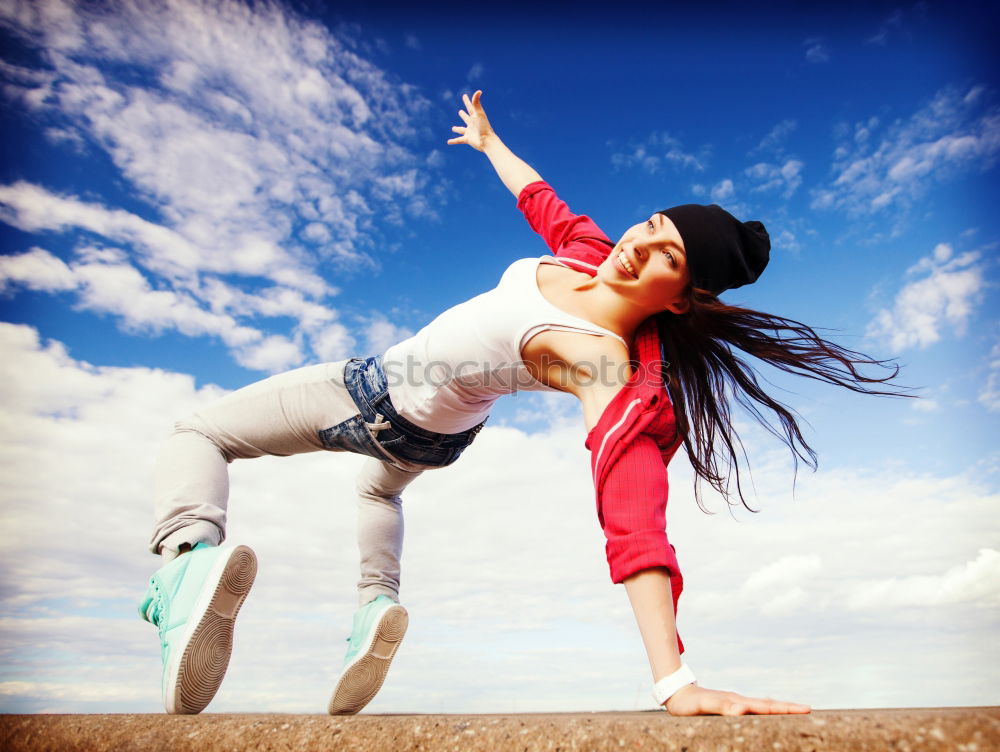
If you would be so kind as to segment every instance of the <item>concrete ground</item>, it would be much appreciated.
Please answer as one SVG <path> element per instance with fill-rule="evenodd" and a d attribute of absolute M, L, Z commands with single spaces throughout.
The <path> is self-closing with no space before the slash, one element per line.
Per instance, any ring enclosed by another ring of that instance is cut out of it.
<path fill-rule="evenodd" d="M 955 752 L 992 752 L 1000 749 L 1000 707 L 964 708 L 844 710 L 820 710 L 808 715 L 674 718 L 662 711 L 637 712 L 493 715 L 361 715 L 350 717 L 266 714 L 204 714 L 196 716 L 137 715 L 0 715 L 0 750 L 11 752 L 22 750 L 64 752 L 84 749 L 88 752 L 146 750 L 214 752 L 236 750 L 348 750 L 352 752 L 425 750 L 550 752 L 622 750 L 670 750 L 680 752 L 745 750 L 792 751 L 849 750 L 853 752 L 939 750 Z"/>

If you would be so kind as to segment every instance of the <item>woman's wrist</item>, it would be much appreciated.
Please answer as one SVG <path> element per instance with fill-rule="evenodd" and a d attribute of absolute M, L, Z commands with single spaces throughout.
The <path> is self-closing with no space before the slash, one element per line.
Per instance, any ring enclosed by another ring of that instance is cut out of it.
<path fill-rule="evenodd" d="M 678 714 L 674 712 L 677 708 L 676 703 L 684 701 L 685 696 L 692 692 L 699 691 L 701 688 L 695 683 L 684 685 L 668 698 L 661 706 L 667 712 L 673 715 Z M 671 708 L 672 703 L 676 707 Z"/>
<path fill-rule="evenodd" d="M 496 155 L 501 152 L 505 151 L 509 152 L 509 150 L 499 137 L 493 132 L 483 135 L 481 140 L 482 150 L 487 156 Z"/>
<path fill-rule="evenodd" d="M 667 702 L 682 689 L 696 682 L 696 678 L 692 670 L 687 665 L 682 663 L 678 669 L 655 683 L 652 692 L 654 698 L 658 705 L 665 707 Z"/>

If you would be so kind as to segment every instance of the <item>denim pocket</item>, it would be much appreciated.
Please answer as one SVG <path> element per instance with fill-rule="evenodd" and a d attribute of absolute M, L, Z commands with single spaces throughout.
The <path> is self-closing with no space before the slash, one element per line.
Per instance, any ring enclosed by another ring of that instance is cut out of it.
<path fill-rule="evenodd" d="M 384 461 L 388 459 L 386 451 L 381 448 L 361 415 L 357 415 L 336 425 L 318 432 L 320 440 L 325 448 L 332 451 L 346 451 L 371 456 Z"/>
<path fill-rule="evenodd" d="M 435 467 L 443 467 L 455 462 L 462 450 L 453 448 L 424 444 L 391 428 L 378 433 L 378 442 L 383 449 L 395 457 L 408 462 Z"/>

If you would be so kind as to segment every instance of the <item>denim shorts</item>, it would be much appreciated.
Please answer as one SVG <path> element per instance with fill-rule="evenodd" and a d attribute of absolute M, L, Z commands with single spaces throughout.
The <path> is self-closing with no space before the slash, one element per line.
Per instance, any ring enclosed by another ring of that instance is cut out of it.
<path fill-rule="evenodd" d="M 387 380 L 382 364 L 382 355 L 366 358 L 352 358 L 345 364 L 344 383 L 360 414 L 355 418 L 320 432 L 320 437 L 327 448 L 353 451 L 386 460 L 386 452 L 391 457 L 407 463 L 431 467 L 442 467 L 453 463 L 473 441 L 485 422 L 463 432 L 454 434 L 443 434 L 424 429 L 399 416 L 390 399 Z"/>

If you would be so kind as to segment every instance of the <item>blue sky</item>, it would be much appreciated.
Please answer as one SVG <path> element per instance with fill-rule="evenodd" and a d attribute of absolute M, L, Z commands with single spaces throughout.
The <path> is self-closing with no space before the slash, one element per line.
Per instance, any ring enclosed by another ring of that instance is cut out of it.
<path fill-rule="evenodd" d="M 993 7 L 986 3 L 820 4 L 807 11 L 728 4 L 681 9 L 651 4 L 569 18 L 542 5 L 481 14 L 430 7 L 132 0 L 102 5 L 9 2 L 0 11 L 0 312 L 4 366 L 3 631 L 0 695 L 3 710 L 156 710 L 156 638 L 128 612 L 155 560 L 144 553 L 151 461 L 174 416 L 226 391 L 285 368 L 379 351 L 452 305 L 493 286 L 510 261 L 545 253 L 481 154 L 446 145 L 462 93 L 481 88 L 494 127 L 578 212 L 590 214 L 612 237 L 655 209 L 686 202 L 719 203 L 742 218 L 764 220 L 773 238 L 772 262 L 760 282 L 724 298 L 831 329 L 838 342 L 903 364 L 903 382 L 920 388 L 920 400 L 874 399 L 767 373 L 809 424 L 807 438 L 820 452 L 820 472 L 801 475 L 793 499 L 788 457 L 753 425 L 744 426 L 762 514 L 704 515 L 695 507 L 685 458 L 674 460 L 669 530 L 688 578 L 679 624 L 702 683 L 833 707 L 996 703 L 998 657 L 993 642 L 1000 602 L 996 419 L 1000 406 L 996 195 L 1000 129 Z M 415 631 L 375 712 L 646 708 L 646 668 L 621 589 L 608 584 L 582 446 L 582 421 L 571 399 L 527 394 L 503 401 L 462 464 L 419 480 L 408 497 L 410 596 Z M 260 677 L 315 663 L 314 645 L 334 666 L 352 604 L 351 457 L 311 457 L 233 466 L 233 540 L 239 535 L 273 561 L 245 613 L 245 644 L 213 709 L 321 709 L 326 677 L 282 683 Z M 519 668 L 492 691 L 454 666 L 489 668 L 491 659 Z M 835 679 L 821 692 L 789 674 L 805 662 Z M 534 514 L 565 533 L 554 548 L 519 517 Z M 250 649 L 286 640 L 290 649 L 254 665 Z M 541 679 L 591 664 L 593 683 Z M 525 612 L 499 625 L 482 615 L 519 606 Z M 82 648 L 66 637 L 82 625 L 97 635 Z M 917 664 L 936 680 L 916 690 Z M 741 648 L 725 630 L 734 623 L 746 634 Z"/>

